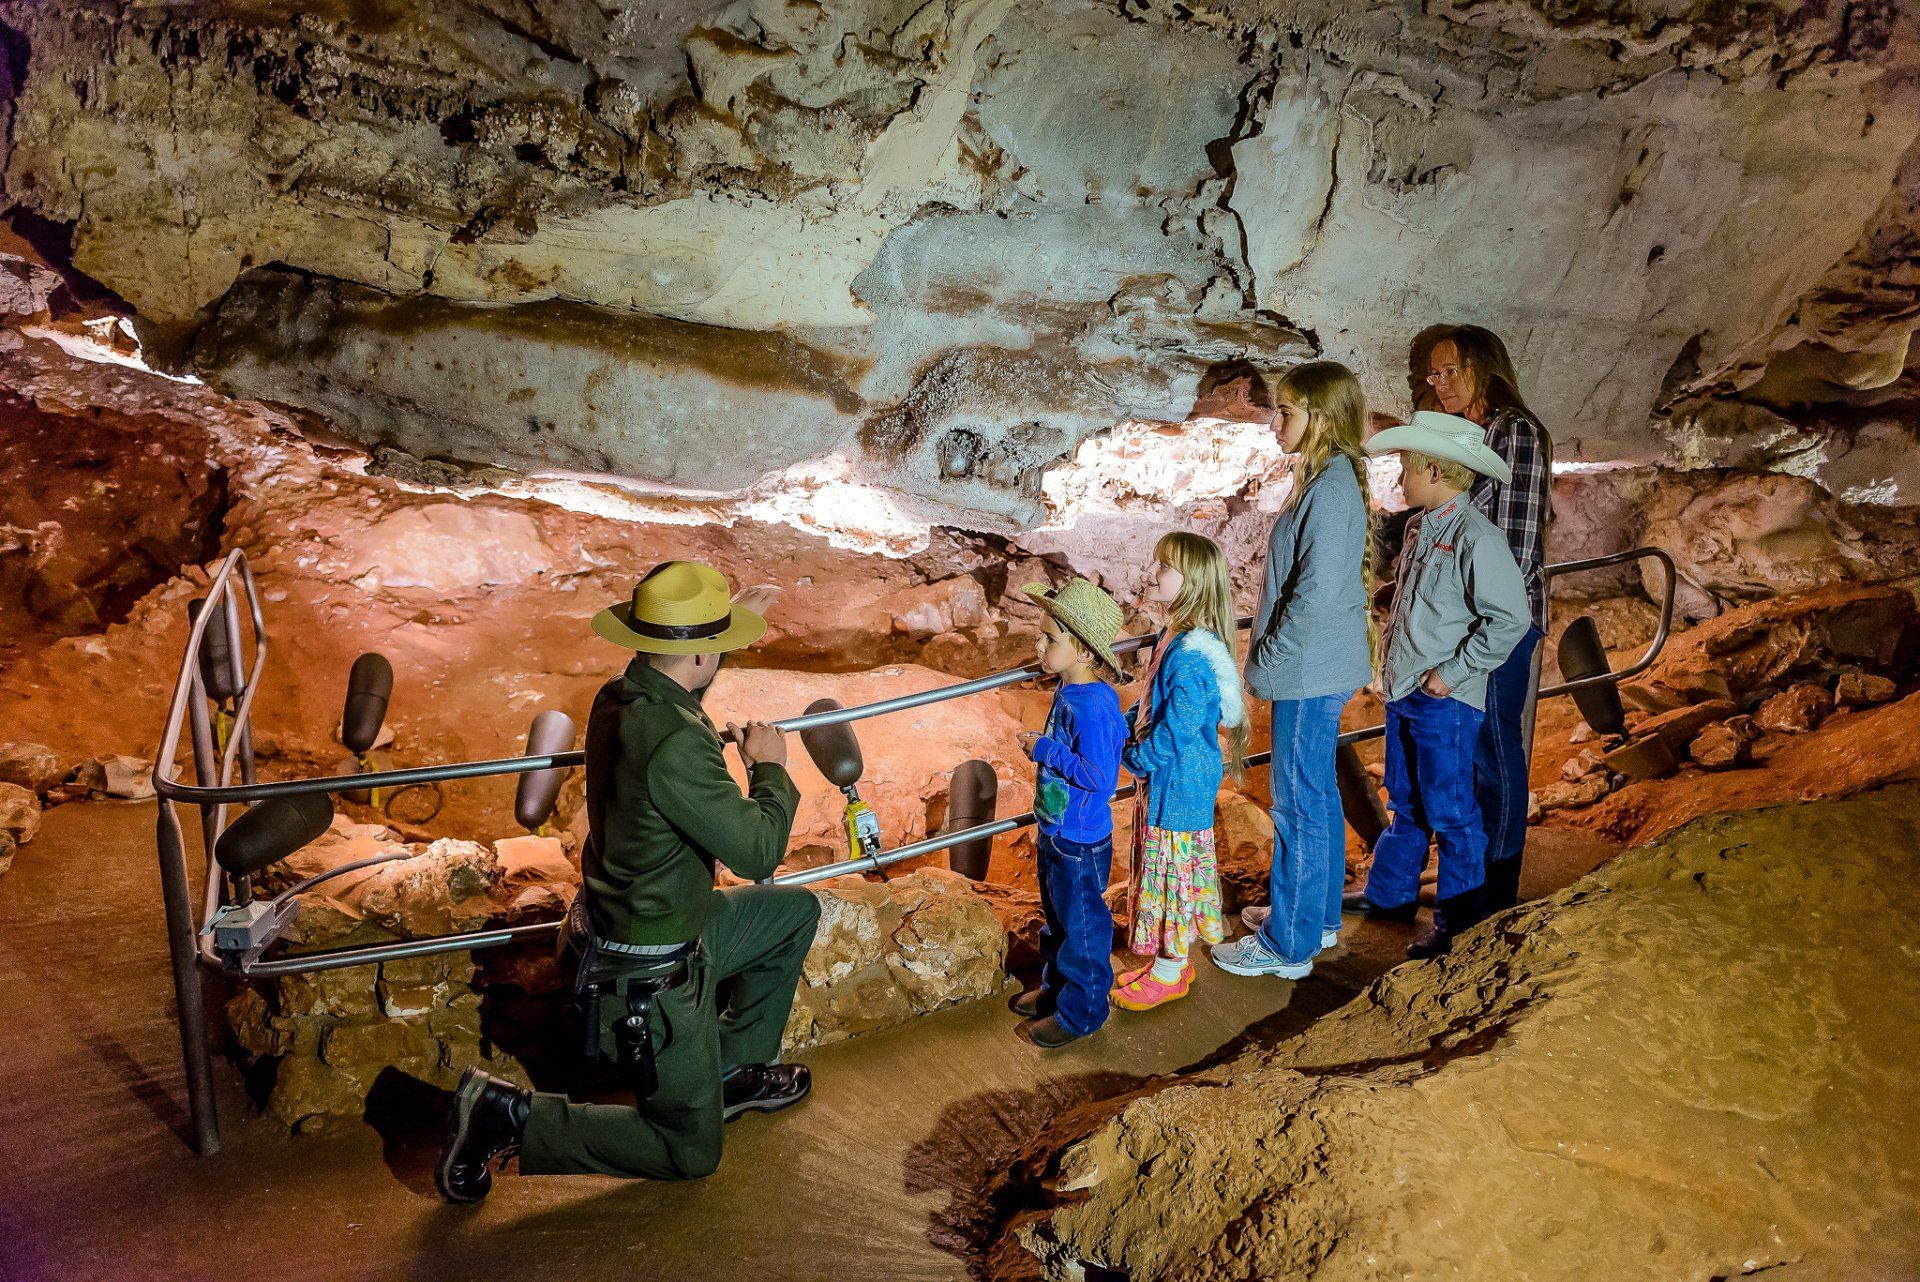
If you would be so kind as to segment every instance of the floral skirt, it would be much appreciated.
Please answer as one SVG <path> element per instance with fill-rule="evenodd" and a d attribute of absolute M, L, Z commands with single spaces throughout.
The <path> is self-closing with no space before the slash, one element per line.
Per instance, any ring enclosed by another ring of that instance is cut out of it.
<path fill-rule="evenodd" d="M 1130 949 L 1141 956 L 1156 955 L 1185 960 L 1195 937 L 1214 944 L 1225 938 L 1217 873 L 1213 829 L 1179 833 L 1143 825 L 1135 842 Z"/>

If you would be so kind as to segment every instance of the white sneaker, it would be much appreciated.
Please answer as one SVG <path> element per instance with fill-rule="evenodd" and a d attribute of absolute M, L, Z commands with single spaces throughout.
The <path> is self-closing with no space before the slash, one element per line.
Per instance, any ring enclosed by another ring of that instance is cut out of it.
<path fill-rule="evenodd" d="M 1261 929 L 1271 918 L 1271 905 L 1260 905 L 1244 908 L 1239 915 L 1240 920 L 1246 930 L 1252 934 L 1258 934 Z M 1323 951 L 1339 946 L 1339 929 L 1325 929 L 1320 940 L 1320 949 Z"/>
<path fill-rule="evenodd" d="M 1243 976 L 1272 976 L 1293 980 L 1303 979 L 1312 972 L 1312 961 L 1288 963 L 1269 950 L 1257 934 L 1250 934 L 1237 940 L 1215 945 L 1210 950 L 1211 961 L 1219 968 L 1231 974 Z"/>

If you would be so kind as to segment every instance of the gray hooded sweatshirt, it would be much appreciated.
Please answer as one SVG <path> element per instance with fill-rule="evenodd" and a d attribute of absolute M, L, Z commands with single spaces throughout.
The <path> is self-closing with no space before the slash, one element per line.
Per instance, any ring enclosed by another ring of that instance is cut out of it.
<path fill-rule="evenodd" d="M 1272 702 L 1350 694 L 1373 679 L 1367 640 L 1367 597 L 1361 566 L 1368 549 L 1367 498 L 1348 460 L 1336 455 L 1308 482 L 1295 501 L 1278 517 L 1271 533 L 1259 606 L 1254 616 L 1246 668 L 1247 685 L 1255 696 Z"/>

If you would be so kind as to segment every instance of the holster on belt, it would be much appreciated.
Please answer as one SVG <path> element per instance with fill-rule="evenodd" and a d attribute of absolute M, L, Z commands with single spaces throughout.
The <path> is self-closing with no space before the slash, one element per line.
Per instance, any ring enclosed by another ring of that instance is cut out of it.
<path fill-rule="evenodd" d="M 602 999 L 609 996 L 625 1002 L 626 1013 L 614 1022 L 615 1057 L 637 1100 L 644 1101 L 658 1090 L 657 1053 L 671 1043 L 672 1027 L 666 1029 L 667 1043 L 655 1047 L 650 1020 L 655 997 L 688 981 L 698 941 L 667 947 L 641 947 L 600 939 L 592 931 L 584 887 L 571 903 L 559 946 L 561 963 L 574 969 L 573 993 L 585 1023 L 585 1051 L 590 1060 L 606 1060 L 600 1037 Z"/>

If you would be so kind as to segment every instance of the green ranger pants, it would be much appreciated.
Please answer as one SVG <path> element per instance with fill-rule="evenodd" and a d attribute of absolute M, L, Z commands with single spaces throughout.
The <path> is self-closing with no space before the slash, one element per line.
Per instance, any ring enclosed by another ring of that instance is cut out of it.
<path fill-rule="evenodd" d="M 820 913 L 818 899 L 805 887 L 755 885 L 719 890 L 689 980 L 655 998 L 651 1026 L 659 1077 L 658 1092 L 639 1106 L 576 1104 L 560 1093 L 534 1094 L 522 1143 L 520 1169 L 523 1174 L 597 1174 L 666 1180 L 704 1177 L 718 1167 L 723 1141 L 722 1074 L 733 1066 L 774 1062 Z M 626 1014 L 623 1001 L 604 1001 L 602 1043 L 611 1048 L 611 1025 Z"/>

